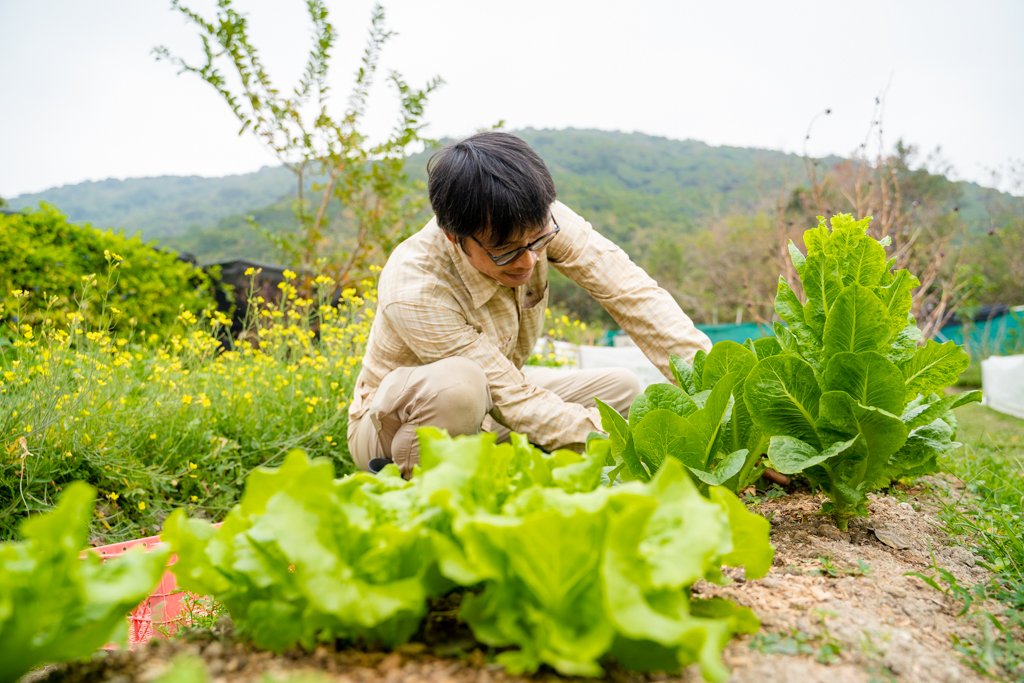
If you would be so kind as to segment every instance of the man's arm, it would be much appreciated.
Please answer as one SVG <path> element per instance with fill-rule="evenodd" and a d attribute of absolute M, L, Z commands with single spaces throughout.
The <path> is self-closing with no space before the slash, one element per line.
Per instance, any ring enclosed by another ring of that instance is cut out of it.
<path fill-rule="evenodd" d="M 457 355 L 471 360 L 481 367 L 487 376 L 493 406 L 491 416 L 510 429 L 527 435 L 531 441 L 546 450 L 582 444 L 589 432 L 601 429 L 597 410 L 566 402 L 552 392 L 528 383 L 520 370 L 503 355 L 498 347 L 468 323 L 459 311 L 440 304 L 428 305 L 398 301 L 386 305 L 381 313 L 423 365 Z"/>
<path fill-rule="evenodd" d="M 589 223 L 563 204 L 556 202 L 552 207 L 555 218 L 563 232 L 548 248 L 548 261 L 561 272 L 581 286 L 610 313 L 615 320 L 666 378 L 672 379 L 669 363 L 670 354 L 691 360 L 698 349 L 709 350 L 711 343 L 707 336 L 696 327 L 668 292 L 664 290 L 619 247 L 595 231 Z"/>

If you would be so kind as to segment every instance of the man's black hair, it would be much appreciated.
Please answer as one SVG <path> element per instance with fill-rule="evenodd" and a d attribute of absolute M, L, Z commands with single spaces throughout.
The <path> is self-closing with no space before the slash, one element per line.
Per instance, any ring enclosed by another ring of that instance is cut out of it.
<path fill-rule="evenodd" d="M 440 227 L 459 239 L 486 234 L 491 244 L 496 246 L 517 240 L 532 230 L 542 228 L 550 220 L 550 206 L 556 197 L 554 183 L 544 162 L 526 142 L 511 134 L 491 131 L 479 133 L 446 147 L 433 155 L 427 165 L 430 202 Z"/>

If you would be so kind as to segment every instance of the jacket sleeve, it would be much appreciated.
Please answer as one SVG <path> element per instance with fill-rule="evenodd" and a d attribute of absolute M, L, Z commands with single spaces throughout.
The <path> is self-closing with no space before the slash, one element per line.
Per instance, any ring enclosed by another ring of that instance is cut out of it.
<path fill-rule="evenodd" d="M 697 328 L 669 293 L 662 288 L 619 247 L 595 231 L 590 224 L 559 201 L 551 208 L 562 233 L 548 248 L 548 261 L 557 269 L 584 289 L 609 312 L 611 316 L 669 381 L 673 379 L 669 366 L 669 355 L 677 355 L 690 362 L 699 349 L 708 350 L 711 346 L 709 338 Z"/>
<path fill-rule="evenodd" d="M 563 447 L 579 448 L 591 431 L 601 430 L 599 414 L 596 409 L 566 402 L 552 392 L 527 382 L 522 372 L 504 356 L 495 344 L 469 324 L 459 310 L 444 305 L 443 299 L 431 304 L 398 301 L 388 304 L 382 313 L 422 364 L 427 364 L 456 355 L 471 360 L 483 369 L 488 380 L 492 405 L 490 413 L 495 420 L 512 430 L 527 435 L 533 443 L 548 451 Z"/>

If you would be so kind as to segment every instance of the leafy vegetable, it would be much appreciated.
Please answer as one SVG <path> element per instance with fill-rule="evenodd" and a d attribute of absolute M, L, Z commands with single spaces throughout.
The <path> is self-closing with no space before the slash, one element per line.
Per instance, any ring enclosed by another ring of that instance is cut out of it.
<path fill-rule="evenodd" d="M 786 474 L 801 472 L 830 496 L 830 508 L 840 528 L 846 528 L 849 517 L 866 514 L 866 492 L 886 486 L 896 478 L 934 471 L 936 454 L 954 445 L 955 421 L 950 411 L 956 406 L 980 399 L 980 391 L 943 399 L 942 393 L 970 363 L 967 354 L 953 342 L 917 344 L 922 336 L 911 314 L 911 290 L 921 283 L 906 270 L 892 271 L 882 242 L 866 235 L 869 219 L 858 220 L 841 213 L 805 233 L 806 257 L 792 244 L 789 248 L 806 297 L 802 303 L 787 283 L 780 279 L 776 310 L 789 329 L 776 326 L 783 355 L 759 361 L 748 379 L 744 397 L 756 423 L 771 437 L 768 456 L 773 466 Z"/>
<path fill-rule="evenodd" d="M 954 407 L 980 399 L 980 391 L 945 397 L 944 391 L 970 363 L 967 354 L 953 342 L 924 341 L 911 314 L 912 290 L 921 283 L 906 270 L 893 271 L 883 242 L 866 235 L 868 222 L 841 213 L 805 233 L 806 255 L 790 242 L 789 251 L 804 298 L 781 277 L 774 306 L 783 323 L 775 324 L 775 337 L 741 344 L 720 341 L 707 353 L 698 353 L 690 365 L 674 357 L 669 363 L 679 387 L 655 384 L 632 404 L 628 422 L 602 405 L 602 423 L 609 436 L 611 457 L 621 478 L 646 480 L 670 459 L 677 459 L 701 484 L 722 484 L 734 491 L 753 483 L 764 469 L 761 460 L 766 451 L 772 468 L 787 474 L 801 473 L 830 496 L 829 508 L 839 526 L 845 529 L 851 516 L 866 514 L 866 494 L 899 478 L 935 471 L 937 454 L 955 445 Z"/>
<path fill-rule="evenodd" d="M 126 615 L 153 590 L 165 570 L 168 554 L 166 548 L 146 552 L 141 548 L 131 550 L 120 557 L 103 562 L 95 552 L 80 555 L 88 540 L 88 524 L 95 500 L 95 489 L 82 482 L 74 482 L 65 489 L 57 506 L 50 512 L 26 519 L 20 526 L 24 541 L 0 543 L 0 680 L 15 680 L 35 666 L 48 662 L 67 661 L 87 656 L 108 642 L 126 642 L 128 623 Z"/>
<path fill-rule="evenodd" d="M 335 481 L 331 464 L 325 460 L 310 461 L 300 452 L 289 453 L 279 470 L 259 469 L 249 477 L 243 497 L 217 530 L 205 521 L 187 518 L 183 510 L 176 510 L 165 523 L 162 536 L 179 556 L 172 568 L 181 587 L 213 597 L 227 607 L 237 628 L 261 647 L 279 651 L 298 643 L 310 649 L 319 640 L 346 638 L 391 645 L 403 642 L 414 632 L 426 611 L 426 599 L 451 585 L 437 575 L 434 549 L 427 531 L 419 519 L 411 486 L 392 469 L 376 477 L 363 472 Z"/>
<path fill-rule="evenodd" d="M 227 606 L 237 626 L 263 646 L 279 650 L 298 643 L 308 647 L 319 639 L 339 637 L 395 644 L 409 637 L 424 614 L 428 599 L 460 585 L 471 590 L 463 602 L 463 617 L 480 641 L 504 649 L 498 660 L 513 671 L 534 671 L 544 663 L 565 674 L 598 675 L 604 661 L 615 659 L 628 666 L 676 669 L 695 661 L 711 681 L 728 677 L 720 653 L 733 634 L 755 630 L 758 622 L 749 610 L 724 601 L 699 600 L 689 590 L 697 580 L 722 581 L 721 565 L 744 566 L 749 579 L 766 574 L 773 560 L 766 520 L 751 513 L 728 491 L 712 487 L 709 498 L 702 496 L 678 462 L 666 462 L 653 478 L 612 487 L 601 485 L 608 441 L 594 442 L 591 456 L 566 451 L 544 454 L 515 433 L 509 443 L 495 445 L 493 435 L 451 438 L 436 429 L 421 428 L 421 467 L 411 481 L 403 481 L 391 467 L 375 477 L 361 473 L 333 481 L 329 465 L 291 454 L 279 471 L 262 470 L 250 477 L 244 498 L 219 529 L 176 512 L 168 521 L 164 536 L 180 556 L 174 568 L 183 587 L 208 593 Z"/>
<path fill-rule="evenodd" d="M 716 344 L 708 354 L 700 354 L 692 366 L 674 357 L 670 365 L 680 386 L 654 383 L 636 398 L 630 408 L 628 422 L 611 408 L 598 401 L 603 426 L 609 435 L 611 458 L 622 466 L 616 473 L 621 480 L 636 479 L 646 481 L 670 458 L 678 459 L 701 487 L 722 485 L 734 492 L 746 487 L 760 476 L 763 470 L 759 463 L 768 443 L 752 418 L 743 399 L 746 377 L 758 361 L 756 347 L 764 354 L 777 352 L 778 347 L 765 344 L 745 346 L 732 341 L 724 341 Z"/>

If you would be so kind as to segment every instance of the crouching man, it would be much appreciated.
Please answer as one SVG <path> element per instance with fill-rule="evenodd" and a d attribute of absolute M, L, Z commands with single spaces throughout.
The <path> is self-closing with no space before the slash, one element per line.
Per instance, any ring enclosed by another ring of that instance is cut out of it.
<path fill-rule="evenodd" d="M 710 349 L 710 341 L 662 288 L 614 244 L 556 198 L 554 183 L 542 159 L 520 138 L 503 132 L 484 132 L 436 152 L 428 164 L 429 197 L 435 216 L 427 225 L 395 249 L 380 274 L 377 307 L 349 413 L 348 444 L 358 467 L 376 469 L 384 459 L 393 461 L 407 478 L 420 457 L 415 429 L 426 424 L 442 428 L 454 436 L 488 430 L 506 436 L 509 430 L 520 432 L 543 449 L 580 448 L 589 432 L 601 430 L 595 396 L 624 414 L 641 387 L 633 372 L 623 369 L 560 370 L 523 366 L 543 329 L 548 293 L 548 267 L 554 266 L 598 301 L 667 378 L 670 353 L 690 360 L 698 349 Z"/>

